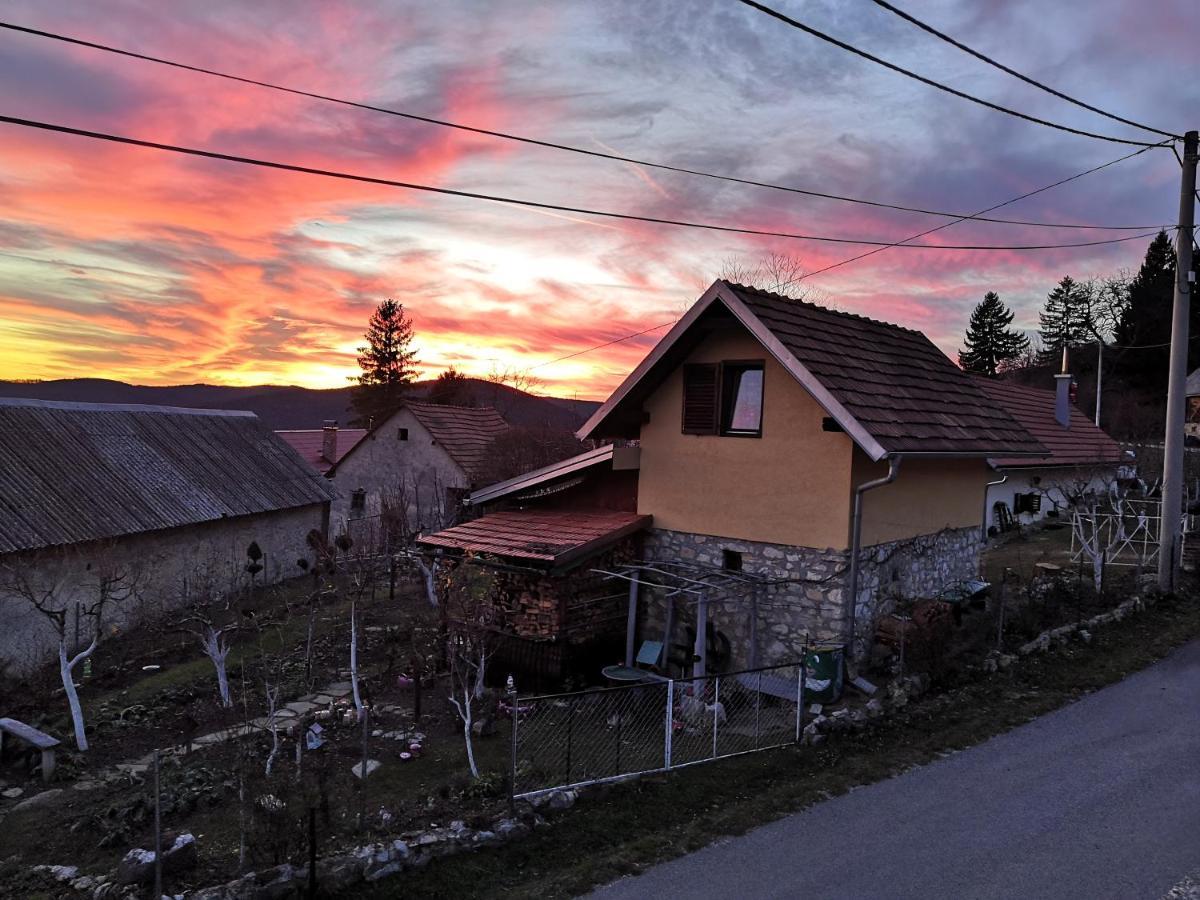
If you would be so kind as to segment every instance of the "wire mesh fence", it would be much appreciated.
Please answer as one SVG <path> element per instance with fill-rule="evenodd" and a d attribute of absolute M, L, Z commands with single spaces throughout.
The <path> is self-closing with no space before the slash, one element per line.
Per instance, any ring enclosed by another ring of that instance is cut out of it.
<path fill-rule="evenodd" d="M 803 661 L 745 671 L 674 680 L 663 679 L 610 688 L 521 698 L 515 702 L 512 763 L 513 796 L 528 797 L 561 788 L 588 785 L 634 775 L 662 771 L 729 756 L 798 742 L 802 719 L 805 671 Z"/>

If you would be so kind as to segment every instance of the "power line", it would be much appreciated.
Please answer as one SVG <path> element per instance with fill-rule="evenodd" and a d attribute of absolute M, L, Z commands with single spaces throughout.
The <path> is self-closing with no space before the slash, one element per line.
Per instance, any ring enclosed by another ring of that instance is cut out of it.
<path fill-rule="evenodd" d="M 36 36 L 170 67 L 361 110 L 384 114 L 408 120 L 485 136 L 637 166 L 811 197 L 884 209 L 957 219 L 970 218 L 978 221 L 1032 227 L 1065 228 L 1118 231 L 1140 231 L 1160 226 L 1150 225 L 1100 225 L 1046 222 L 982 217 L 871 200 L 720 174 L 561 143 L 478 127 L 291 87 L 176 61 L 69 36 L 0 21 L 0 29 Z"/>
<path fill-rule="evenodd" d="M 917 27 L 986 63 L 1022 81 L 1061 99 L 1087 110 L 1118 122 L 1174 139 L 1182 139 L 1181 135 L 1155 128 L 1106 111 L 1063 93 L 1017 71 L 966 45 L 900 9 L 885 0 L 870 0 L 878 6 L 909 22 Z"/>
<path fill-rule="evenodd" d="M 1150 148 L 1146 147 L 1108 162 L 1008 200 L 982 211 L 987 212 L 1010 204 L 1101 170 L 1141 154 Z M 674 324 L 667 322 L 633 334 L 570 354 L 562 358 L 538 364 L 537 368 L 567 359 L 573 358 L 641 335 Z M 814 275 L 819 274 L 882 251 L 888 247 L 882 247 L 872 251 L 852 257 L 800 276 L 799 280 L 803 280 Z M 904 240 L 912 240 L 930 232 L 923 232 Z M 957 223 L 951 222 L 932 230 L 938 230 Z M 893 246 L 899 246 L 904 242 L 896 242 Z M 1151 236 L 1145 233 L 1142 237 Z"/>
<path fill-rule="evenodd" d="M 958 97 L 983 106 L 1030 122 L 1077 135 L 1115 143 L 1148 147 L 1159 145 L 1086 131 L 1039 118 L 974 96 L 890 62 L 838 39 L 807 25 L 755 0 L 737 0 L 743 4 L 828 43 L 903 75 Z"/>
<path fill-rule="evenodd" d="M 567 360 L 635 338 L 674 324 L 674 320 L 670 322 L 661 323 L 641 331 L 630 334 L 575 352 L 544 362 L 529 367 L 526 371 L 530 371 Z"/>
<path fill-rule="evenodd" d="M 784 239 L 878 247 L 882 249 L 900 245 L 894 242 L 772 231 L 569 206 L 422 184 L 286 163 L 140 139 L 16 117 L 0 115 L 0 123 L 191 156 L 296 173 L 529 208 L 597 217 L 727 233 L 774 237 Z M 917 249 L 985 251 L 990 250 L 1024 251 L 1087 247 L 1118 243 L 1144 238 L 1146 234 L 1091 241 L 1050 244 L 990 245 L 925 245 L 903 244 L 906 248 Z"/>
<path fill-rule="evenodd" d="M 1151 145 L 1132 152 L 1121 157 L 999 203 L 980 211 L 986 213 L 1003 207 L 1070 182 L 1137 156 L 1158 145 Z M 801 280 L 820 274 L 886 250 L 890 247 L 911 246 L 907 242 L 947 228 L 958 223 L 953 221 L 916 234 L 887 246 L 880 247 L 837 262 L 801 276 Z M 1152 236 L 1158 232 L 1148 232 L 1138 237 Z"/>

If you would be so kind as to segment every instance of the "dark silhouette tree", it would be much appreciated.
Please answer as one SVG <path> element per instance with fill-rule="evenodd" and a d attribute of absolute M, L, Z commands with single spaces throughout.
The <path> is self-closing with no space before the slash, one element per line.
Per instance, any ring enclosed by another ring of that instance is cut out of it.
<path fill-rule="evenodd" d="M 414 333 L 411 319 L 406 315 L 402 304 L 389 299 L 379 305 L 371 317 L 365 335 L 367 344 L 358 348 L 358 363 L 362 373 L 350 379 L 355 383 L 351 398 L 356 425 L 369 427 L 372 423 L 377 424 L 399 407 L 415 376 L 416 352 L 410 348 Z"/>
<path fill-rule="evenodd" d="M 1090 302 L 1085 285 L 1080 284 L 1069 276 L 1064 276 L 1048 295 L 1043 309 L 1039 315 L 1039 333 L 1043 349 L 1043 361 L 1052 365 L 1061 360 L 1063 349 L 1072 347 L 1090 339 L 1092 333 L 1087 318 Z"/>
<path fill-rule="evenodd" d="M 1116 330 L 1116 340 L 1119 347 L 1147 349 L 1131 349 L 1121 355 L 1121 367 L 1133 384 L 1156 391 L 1165 390 L 1168 376 L 1169 350 L 1175 273 L 1175 250 L 1165 230 L 1160 232 L 1149 245 L 1140 269 L 1129 284 L 1127 301 Z M 1194 303 L 1190 322 L 1192 334 L 1197 326 L 1197 311 Z"/>
<path fill-rule="evenodd" d="M 984 298 L 973 310 L 965 335 L 963 348 L 959 353 L 959 364 L 966 372 L 994 377 L 1005 365 L 1019 359 L 1029 348 L 1029 340 L 1026 335 L 1010 327 L 1014 315 L 995 292 L 987 292 Z"/>
<path fill-rule="evenodd" d="M 428 398 L 432 403 L 462 406 L 475 406 L 471 380 L 451 366 L 441 373 L 434 382 L 429 392 Z"/>

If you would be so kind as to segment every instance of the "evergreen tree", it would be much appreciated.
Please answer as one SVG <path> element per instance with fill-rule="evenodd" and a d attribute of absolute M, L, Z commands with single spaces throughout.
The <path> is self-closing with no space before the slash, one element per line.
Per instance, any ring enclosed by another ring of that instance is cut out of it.
<path fill-rule="evenodd" d="M 972 312 L 964 340 L 964 346 L 959 355 L 959 365 L 967 372 L 994 377 L 1004 365 L 1021 357 L 1029 349 L 1029 338 L 1022 333 L 1009 327 L 1014 316 L 995 292 L 988 292 Z"/>
<path fill-rule="evenodd" d="M 1175 273 L 1175 251 L 1165 231 L 1161 231 L 1149 245 L 1140 269 L 1129 285 L 1127 302 L 1116 330 L 1116 340 L 1119 346 L 1133 348 L 1121 356 L 1121 368 L 1135 385 L 1156 393 L 1165 392 L 1169 374 L 1169 353 Z M 1190 326 L 1194 335 L 1198 323 L 1196 304 L 1192 303 Z"/>
<path fill-rule="evenodd" d="M 1043 309 L 1039 315 L 1039 334 L 1043 348 L 1043 361 L 1052 365 L 1061 360 L 1063 347 L 1071 347 L 1088 340 L 1092 337 L 1088 319 L 1089 300 L 1086 287 L 1076 282 L 1069 276 L 1064 276 L 1057 285 L 1048 295 Z"/>
<path fill-rule="evenodd" d="M 414 335 L 412 321 L 406 315 L 402 304 L 389 299 L 379 305 L 371 317 L 365 335 L 367 344 L 358 348 L 358 363 L 362 373 L 350 380 L 356 383 L 350 400 L 356 416 L 355 424 L 362 426 L 380 423 L 385 417 L 398 408 L 408 387 L 414 381 L 416 355 L 410 346 Z"/>

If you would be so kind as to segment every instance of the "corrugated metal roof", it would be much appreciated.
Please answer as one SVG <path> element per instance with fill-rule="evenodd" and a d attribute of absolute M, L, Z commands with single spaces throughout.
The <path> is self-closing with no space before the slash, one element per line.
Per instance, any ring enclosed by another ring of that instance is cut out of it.
<path fill-rule="evenodd" d="M 590 555 L 651 524 L 651 516 L 627 512 L 600 510 L 555 510 L 531 509 L 490 513 L 480 518 L 418 539 L 417 543 L 429 548 L 439 548 L 492 555 L 553 567 L 558 567 Z"/>
<path fill-rule="evenodd" d="M 0 410 L 0 553 L 76 543 L 326 502 L 334 497 L 332 487 L 251 413 L 132 405 L 72 403 L 2 398 Z"/>
<path fill-rule="evenodd" d="M 1074 405 L 1070 406 L 1070 428 L 1063 428 L 1055 418 L 1056 391 L 1024 386 L 996 379 L 980 378 L 976 381 L 994 402 L 1003 407 L 1049 451 L 1048 455 L 1038 458 L 995 458 L 990 461 L 997 467 L 1018 468 L 1050 466 L 1074 466 L 1117 463 L 1123 459 L 1122 449 L 1113 439 Z"/>

